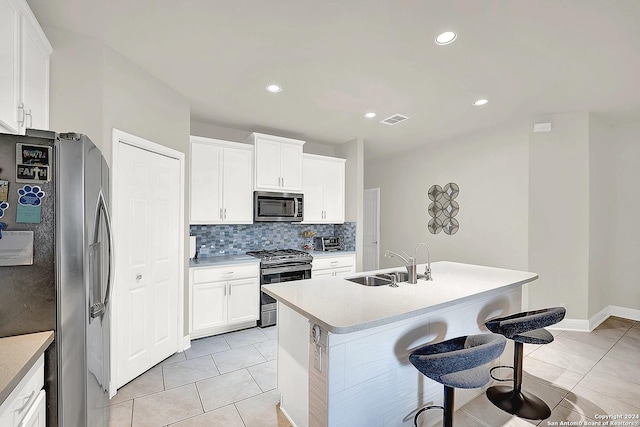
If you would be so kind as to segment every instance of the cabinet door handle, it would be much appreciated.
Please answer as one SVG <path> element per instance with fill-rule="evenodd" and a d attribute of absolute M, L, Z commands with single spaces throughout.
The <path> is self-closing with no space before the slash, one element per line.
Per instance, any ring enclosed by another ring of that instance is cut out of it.
<path fill-rule="evenodd" d="M 285 185 L 284 181 L 284 177 L 282 177 L 282 187 L 286 186 Z"/>
<path fill-rule="evenodd" d="M 226 208 L 224 208 L 224 212 L 223 219 L 226 219 L 227 215 L 226 211 L 227 212 Z"/>
<path fill-rule="evenodd" d="M 30 108 L 29 111 L 25 116 L 29 116 L 29 125 L 26 127 L 31 128 L 33 127 L 33 118 L 32 113 Z M 26 117 L 25 118 L 26 120 Z"/>
<path fill-rule="evenodd" d="M 24 105 L 22 102 L 18 105 L 18 112 L 20 113 L 19 115 L 18 124 L 21 126 L 25 124 L 25 118 L 26 120 Z"/>
<path fill-rule="evenodd" d="M 219 219 L 223 219 L 223 212 L 222 208 L 220 208 L 219 213 Z"/>
<path fill-rule="evenodd" d="M 227 285 L 225 285 L 224 290 L 224 296 L 228 295 L 227 294 Z"/>
<path fill-rule="evenodd" d="M 232 287 L 229 283 L 228 287 L 229 285 L 229 296 L 231 296 L 232 291 Z"/>

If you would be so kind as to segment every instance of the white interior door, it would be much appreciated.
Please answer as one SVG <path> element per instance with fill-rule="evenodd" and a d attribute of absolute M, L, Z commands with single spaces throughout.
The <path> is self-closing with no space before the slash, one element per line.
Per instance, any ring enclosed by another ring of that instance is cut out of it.
<path fill-rule="evenodd" d="M 363 271 L 377 270 L 379 267 L 379 235 L 380 231 L 379 214 L 379 208 L 380 188 L 368 189 L 364 191 L 364 198 L 363 235 L 364 239 L 363 266 Z"/>
<path fill-rule="evenodd" d="M 177 351 L 179 318 L 178 301 L 183 288 L 181 275 L 182 251 L 181 237 L 183 205 L 181 199 L 182 166 L 180 160 L 120 141 L 117 148 L 118 154 L 113 166 L 116 176 L 113 193 L 115 246 L 115 282 L 114 327 L 116 347 L 115 387 L 120 387 Z"/>

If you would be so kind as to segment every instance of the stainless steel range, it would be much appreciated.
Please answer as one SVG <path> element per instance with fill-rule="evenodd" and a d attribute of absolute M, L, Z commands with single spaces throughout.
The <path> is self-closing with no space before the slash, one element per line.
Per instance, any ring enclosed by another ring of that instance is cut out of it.
<path fill-rule="evenodd" d="M 259 258 L 261 261 L 261 286 L 263 285 L 311 278 L 311 264 L 313 257 L 308 253 L 303 251 L 291 249 L 276 249 L 274 250 L 250 251 L 246 254 Z M 276 325 L 277 304 L 275 299 L 261 291 L 261 311 L 258 325 L 261 327 Z"/>

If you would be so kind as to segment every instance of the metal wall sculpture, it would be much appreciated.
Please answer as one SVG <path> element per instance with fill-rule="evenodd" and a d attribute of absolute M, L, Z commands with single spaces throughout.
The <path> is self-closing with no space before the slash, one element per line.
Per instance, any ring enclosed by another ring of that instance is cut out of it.
<path fill-rule="evenodd" d="M 428 208 L 428 211 L 431 218 L 428 224 L 429 231 L 433 234 L 437 234 L 443 231 L 449 235 L 455 234 L 459 228 L 459 224 L 455 217 L 459 211 L 459 204 L 454 200 L 459 194 L 459 186 L 454 183 L 448 183 L 443 187 L 436 185 L 432 185 L 428 191 L 428 196 L 431 201 Z"/>

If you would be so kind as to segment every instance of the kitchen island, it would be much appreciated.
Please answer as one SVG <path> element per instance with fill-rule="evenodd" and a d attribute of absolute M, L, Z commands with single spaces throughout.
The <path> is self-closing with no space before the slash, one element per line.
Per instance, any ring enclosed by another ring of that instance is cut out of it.
<path fill-rule="evenodd" d="M 278 389 L 281 394 L 281 409 L 295 426 L 412 426 L 414 411 L 431 402 L 440 403 L 442 399 L 442 386 L 422 376 L 408 361 L 409 354 L 418 347 L 462 335 L 487 332 L 484 323 L 487 319 L 521 311 L 521 286 L 539 277 L 533 273 L 449 262 L 432 262 L 433 281 L 418 280 L 418 284 L 398 283 L 399 287 L 381 286 L 364 286 L 339 277 L 328 277 L 263 286 L 263 291 L 278 300 Z M 462 405 L 481 393 L 481 389 L 456 391 L 456 406 Z M 441 412 L 436 410 L 422 416 L 425 426 L 440 420 Z M 501 356 L 502 364 L 510 364 L 509 354 Z M 371 274 L 404 269 L 395 268 L 367 273 Z M 425 266 L 420 264 L 417 271 L 423 271 Z"/>

